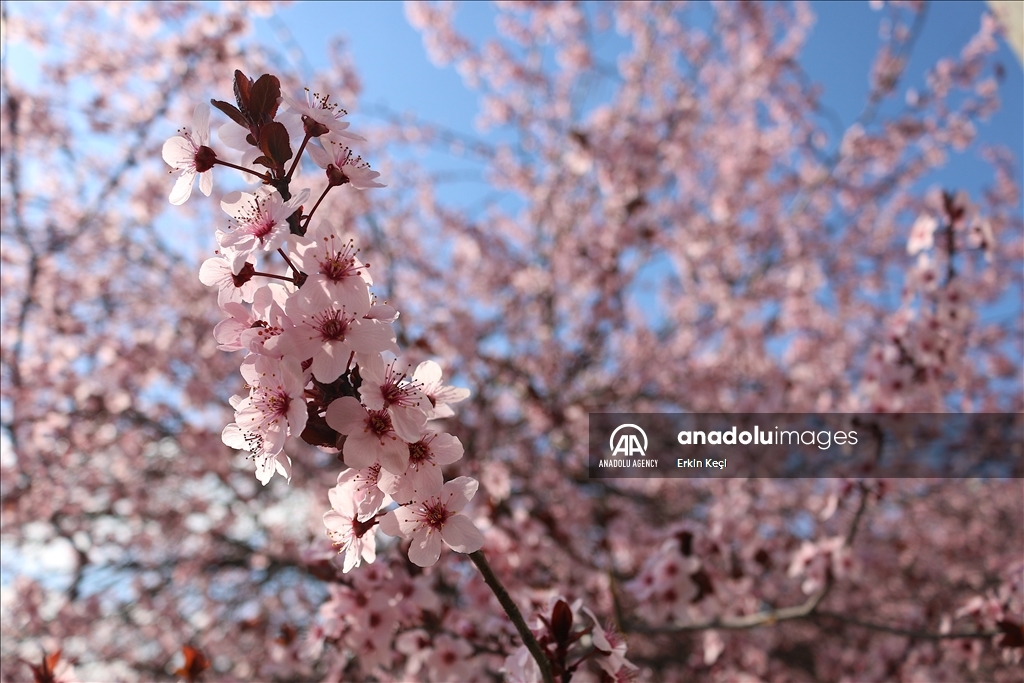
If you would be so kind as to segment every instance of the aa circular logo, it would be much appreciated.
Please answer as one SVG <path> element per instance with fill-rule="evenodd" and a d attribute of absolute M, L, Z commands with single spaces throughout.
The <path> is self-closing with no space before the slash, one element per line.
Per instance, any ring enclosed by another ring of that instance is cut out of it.
<path fill-rule="evenodd" d="M 648 437 L 642 428 L 634 424 L 624 424 L 617 427 L 610 436 L 609 445 L 612 456 L 637 457 L 645 457 L 648 446 Z"/>

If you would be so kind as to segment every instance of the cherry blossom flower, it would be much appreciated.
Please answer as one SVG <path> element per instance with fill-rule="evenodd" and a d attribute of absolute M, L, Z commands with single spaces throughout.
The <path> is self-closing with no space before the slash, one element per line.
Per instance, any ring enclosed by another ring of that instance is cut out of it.
<path fill-rule="evenodd" d="M 231 262 L 221 253 L 204 261 L 200 268 L 199 279 L 205 285 L 218 288 L 218 304 L 222 306 L 228 302 L 252 302 L 255 291 L 260 287 L 260 283 L 252 279 L 255 271 L 254 263 L 247 258 L 243 264 L 240 271 L 236 274 L 232 271 Z"/>
<path fill-rule="evenodd" d="M 368 311 L 363 317 L 366 319 L 377 320 L 382 322 L 391 323 L 395 322 L 399 316 L 399 312 L 392 306 L 386 303 L 382 304 L 373 303 Z"/>
<path fill-rule="evenodd" d="M 974 317 L 974 312 L 967 303 L 967 298 L 959 282 L 954 281 L 950 283 L 939 293 L 936 311 L 938 319 L 951 330 L 959 331 L 965 329 Z"/>
<path fill-rule="evenodd" d="M 375 592 L 363 601 L 359 609 L 349 616 L 352 626 L 353 638 L 350 642 L 354 651 L 358 652 L 361 664 L 367 667 L 386 666 L 390 665 L 393 655 L 390 645 L 400 617 L 394 607 L 392 596 L 384 592 Z"/>
<path fill-rule="evenodd" d="M 409 456 L 409 463 L 405 473 L 399 476 L 386 472 L 381 473 L 379 486 L 397 501 L 404 502 L 421 499 L 425 495 L 441 489 L 443 481 L 441 466 L 456 462 L 463 457 L 463 447 L 458 438 L 450 434 L 428 431 L 418 440 L 408 444 Z"/>
<path fill-rule="evenodd" d="M 450 417 L 455 414 L 448 404 L 460 402 L 470 395 L 469 389 L 452 387 L 442 383 L 442 369 L 436 362 L 427 360 L 419 364 L 413 374 L 412 378 L 420 387 L 423 392 L 428 398 L 433 408 L 429 417 L 433 419 Z"/>
<path fill-rule="evenodd" d="M 376 512 L 360 512 L 352 495 L 340 485 L 328 490 L 332 509 L 324 514 L 323 520 L 333 544 L 340 547 L 339 553 L 344 553 L 343 573 L 347 573 L 363 562 L 372 563 L 375 559 L 375 539 L 373 531 L 375 524 L 371 521 Z"/>
<path fill-rule="evenodd" d="M 387 410 L 391 416 L 396 433 L 403 439 L 409 442 L 417 441 L 426 422 L 429 403 L 427 398 L 414 382 L 408 381 L 406 374 L 396 371 L 395 367 L 401 361 L 397 360 L 385 364 L 379 353 L 360 359 L 360 373 L 362 380 L 360 395 L 363 404 L 372 410 Z"/>
<path fill-rule="evenodd" d="M 926 214 L 922 214 L 917 219 L 912 227 L 910 236 L 907 243 L 907 254 L 913 255 L 921 251 L 931 249 L 934 243 L 934 233 L 938 226 L 938 222 L 933 216 Z"/>
<path fill-rule="evenodd" d="M 250 329 L 258 322 L 258 318 L 254 315 L 250 308 L 239 303 L 228 302 L 221 307 L 229 316 L 216 325 L 213 332 L 214 336 L 218 343 L 218 350 L 231 352 L 240 350 L 244 348 L 240 338 L 243 332 Z"/>
<path fill-rule="evenodd" d="M 310 155 L 316 164 L 327 171 L 329 180 L 332 185 L 350 184 L 358 190 L 386 187 L 375 180 L 381 173 L 372 170 L 366 162 L 359 156 L 353 157 L 353 152 L 349 147 L 331 139 L 327 139 L 325 148 L 315 144 L 309 145 L 308 150 Z"/>
<path fill-rule="evenodd" d="M 462 638 L 457 639 L 443 633 L 434 637 L 433 644 L 433 651 L 427 659 L 427 665 L 430 672 L 429 681 L 443 681 L 458 682 L 471 680 L 473 671 L 468 662 L 473 654 L 473 647 Z"/>
<path fill-rule="evenodd" d="M 995 236 L 991 221 L 985 219 L 975 221 L 970 228 L 968 235 L 968 245 L 973 249 L 979 249 L 983 251 L 986 261 L 992 263 L 994 256 L 994 249 L 996 245 Z"/>
<path fill-rule="evenodd" d="M 276 338 L 284 329 L 293 327 L 281 308 L 279 301 L 284 299 L 283 288 L 275 284 L 261 286 L 256 290 L 251 308 L 237 302 L 227 302 L 220 308 L 230 316 L 217 324 L 214 329 L 214 336 L 219 343 L 218 349 L 230 352 L 245 349 L 251 352 L 279 357 L 276 353 Z"/>
<path fill-rule="evenodd" d="M 294 261 L 297 267 L 307 274 L 308 278 L 299 292 L 313 310 L 332 307 L 343 307 L 353 315 L 362 316 L 371 308 L 368 287 L 372 282 L 365 265 L 356 258 L 357 251 L 351 239 L 343 243 L 331 221 L 322 220 L 303 237 L 296 240 Z"/>
<path fill-rule="evenodd" d="M 385 410 L 369 411 L 353 397 L 343 397 L 332 402 L 328 407 L 326 413 L 326 421 L 333 428 L 347 437 L 343 447 L 343 457 L 346 465 L 359 469 L 369 467 L 378 461 L 382 468 L 395 474 L 402 474 L 408 466 L 409 452 L 406 443 L 399 439 L 393 428 L 390 416 Z"/>
<path fill-rule="evenodd" d="M 359 514 L 372 516 L 389 500 L 383 490 L 377 485 L 381 474 L 381 467 L 379 463 L 363 469 L 349 468 L 338 475 L 336 489 L 351 497 Z"/>
<path fill-rule="evenodd" d="M 213 186 L 212 167 L 217 154 L 209 147 L 210 137 L 209 130 L 210 106 L 201 102 L 194 109 L 191 131 L 179 130 L 179 135 L 169 139 L 163 144 L 162 155 L 165 162 L 173 168 L 181 172 L 168 199 L 172 205 L 181 205 L 189 199 L 196 175 L 200 175 L 200 189 L 206 196 L 210 196 Z"/>
<path fill-rule="evenodd" d="M 286 313 L 297 326 L 284 332 L 279 349 L 281 353 L 303 359 L 312 359 L 311 372 L 321 382 L 333 382 L 346 370 L 352 353 L 378 354 L 386 350 L 398 351 L 394 332 L 390 324 L 378 321 L 359 318 L 342 307 L 319 309 L 310 305 L 300 297 L 292 297 L 287 302 Z"/>
<path fill-rule="evenodd" d="M 266 452 L 264 438 L 256 433 L 245 430 L 234 422 L 227 425 L 222 432 L 222 442 L 232 449 L 249 451 L 256 466 L 256 477 L 262 484 L 266 485 L 276 472 L 290 482 L 291 478 L 291 462 L 290 457 L 283 453 L 270 454 Z M 230 400 L 232 407 L 237 408 L 244 400 L 242 396 L 233 396 Z"/>
<path fill-rule="evenodd" d="M 231 192 L 221 202 L 222 207 L 231 217 L 228 231 L 218 232 L 218 242 L 231 262 L 233 273 L 240 272 L 249 255 L 259 250 L 273 251 L 281 247 L 290 234 L 288 219 L 302 204 L 310 194 L 307 188 L 285 202 L 277 191 L 266 187 L 260 187 L 256 193 Z"/>
<path fill-rule="evenodd" d="M 539 666 L 526 646 L 523 645 L 505 659 L 502 669 L 506 676 L 507 683 L 541 683 L 542 677 Z"/>
<path fill-rule="evenodd" d="M 590 608 L 582 607 L 582 611 L 593 620 L 594 626 L 591 636 L 595 648 L 604 656 L 596 658 L 597 664 L 610 675 L 614 676 L 622 667 L 636 669 L 634 665 L 625 658 L 627 647 L 625 640 L 619 632 L 613 628 L 604 629 Z"/>
<path fill-rule="evenodd" d="M 395 649 L 406 656 L 405 672 L 407 676 L 415 676 L 422 668 L 424 664 L 434 651 L 430 646 L 430 635 L 423 629 L 418 628 L 402 632 L 395 640 Z"/>
<path fill-rule="evenodd" d="M 290 318 L 286 315 L 283 307 L 288 298 L 288 294 L 282 285 L 274 283 L 265 285 L 258 289 L 253 298 L 252 313 L 255 320 L 247 329 L 241 331 L 239 341 L 244 348 L 253 353 L 267 355 L 277 358 L 283 357 L 284 354 L 278 346 L 280 338 L 284 331 L 295 327 Z"/>
<path fill-rule="evenodd" d="M 641 600 L 651 605 L 651 622 L 670 621 L 686 621 L 690 616 L 691 601 L 698 593 L 698 588 L 691 577 L 701 568 L 701 561 L 695 556 L 681 556 L 678 539 L 669 539 L 647 561 L 643 569 L 627 586 Z"/>
<path fill-rule="evenodd" d="M 263 437 L 265 451 L 269 454 L 276 454 L 280 452 L 289 433 L 297 435 L 304 429 L 308 416 L 303 394 L 306 380 L 296 362 L 290 359 L 279 360 L 267 356 L 257 355 L 254 361 L 242 363 L 242 373 L 250 387 L 250 396 L 242 400 L 236 408 L 236 422 L 241 429 Z"/>
<path fill-rule="evenodd" d="M 478 481 L 469 477 L 459 477 L 445 483 L 437 494 L 391 511 L 381 519 L 381 530 L 388 535 L 410 538 L 412 542 L 409 551 L 409 560 L 421 567 L 432 566 L 439 559 L 442 542 L 456 552 L 471 553 L 480 549 L 484 541 L 483 535 L 461 511 L 474 496 L 479 485 Z"/>
<path fill-rule="evenodd" d="M 293 98 L 285 94 L 281 95 L 289 109 L 278 118 L 287 126 L 292 121 L 308 118 L 326 128 L 331 134 L 354 140 L 366 140 L 363 137 L 348 131 L 349 122 L 341 120 L 348 112 L 329 100 L 330 96 L 312 92 L 306 87 L 305 92 L 305 102 Z"/>

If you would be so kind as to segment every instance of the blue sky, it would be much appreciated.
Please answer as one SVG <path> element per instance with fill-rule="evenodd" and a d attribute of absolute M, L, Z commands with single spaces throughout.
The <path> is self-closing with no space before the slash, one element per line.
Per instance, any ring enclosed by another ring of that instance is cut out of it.
<path fill-rule="evenodd" d="M 299 46 L 308 67 L 326 68 L 329 40 L 338 35 L 345 37 L 364 85 L 363 109 L 380 106 L 467 133 L 478 134 L 473 124 L 478 109 L 476 95 L 464 87 L 460 76 L 450 67 L 436 67 L 428 60 L 420 35 L 406 21 L 402 2 L 297 3 L 282 9 L 273 20 L 257 20 L 258 37 L 286 52 L 291 48 L 297 66 L 304 64 L 293 49 Z M 824 104 L 833 109 L 847 126 L 861 113 L 868 92 L 870 68 L 879 43 L 878 26 L 885 13 L 870 9 L 868 2 L 813 2 L 810 7 L 818 18 L 800 58 L 810 77 L 824 87 Z M 979 27 L 986 5 L 981 2 L 931 2 L 923 31 L 913 53 L 902 85 L 923 87 L 926 69 L 941 57 L 955 57 Z M 979 142 L 1006 144 L 1021 159 L 1024 153 L 1024 73 L 1015 54 L 1001 41 L 999 58 L 1007 73 L 1000 92 L 1004 104 L 996 116 L 979 127 Z M 964 153 L 951 157 L 943 178 L 945 184 L 975 192 L 988 180 L 974 145 Z M 457 25 L 472 38 L 495 36 L 493 9 L 486 3 L 461 3 L 457 10 Z M 353 107 L 352 117 L 354 130 L 365 115 Z"/>
<path fill-rule="evenodd" d="M 394 112 L 413 114 L 421 120 L 475 136 L 482 135 L 473 125 L 478 111 L 477 95 L 467 89 L 453 67 L 436 67 L 428 59 L 419 33 L 406 20 L 403 2 L 298 2 L 281 7 L 273 18 L 254 17 L 257 40 L 280 53 L 302 72 L 329 68 L 328 45 L 333 38 L 344 37 L 364 86 L 362 103 L 343 103 L 351 112 L 354 131 L 377 122 L 372 113 L 382 107 Z M 836 112 L 845 127 L 854 121 L 863 109 L 869 88 L 868 76 L 879 41 L 877 28 L 885 13 L 871 9 L 865 0 L 846 2 L 811 2 L 811 9 L 818 18 L 800 57 L 807 74 L 824 88 L 823 103 Z M 977 30 L 986 7 L 984 2 L 929 2 L 927 19 L 901 86 L 922 87 L 927 69 L 942 57 L 955 57 Z M 999 91 L 1004 104 L 996 115 L 978 127 L 979 143 L 1007 145 L 1021 160 L 1024 156 L 1024 76 L 1019 60 L 1006 44 L 1001 42 L 999 58 L 1007 74 Z M 975 197 L 992 176 L 979 157 L 977 143 L 962 153 L 952 155 L 945 169 L 931 180 L 950 188 L 965 189 Z M 495 36 L 494 10 L 488 3 L 468 2 L 457 5 L 457 26 L 473 39 Z M 15 76 L 31 88 L 38 57 L 22 47 L 6 55 Z M 422 161 L 434 170 L 465 169 L 468 162 L 430 153 Z M 35 12 L 40 5 L 14 1 L 7 6 L 10 13 Z M 458 183 L 461 196 L 477 197 L 485 188 Z M 453 192 L 441 192 L 442 201 L 457 195 Z M 186 122 L 168 123 L 168 132 Z M 707 14 L 697 2 L 697 15 Z"/>

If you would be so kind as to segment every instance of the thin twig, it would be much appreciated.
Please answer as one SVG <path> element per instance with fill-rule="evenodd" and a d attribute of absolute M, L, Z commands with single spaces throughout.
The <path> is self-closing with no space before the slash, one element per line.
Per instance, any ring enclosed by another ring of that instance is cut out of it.
<path fill-rule="evenodd" d="M 328 185 L 320 196 L 311 210 L 306 216 L 303 225 L 304 228 L 308 228 L 312 217 L 315 212 L 321 203 L 333 186 L 329 184 Z"/>
<path fill-rule="evenodd" d="M 230 162 L 226 162 L 218 158 L 213 161 L 213 164 L 225 166 L 257 177 L 261 179 L 265 182 L 269 182 L 272 178 L 265 172 L 261 172 L 257 170 L 243 167 Z"/>
<path fill-rule="evenodd" d="M 285 177 L 286 180 L 290 180 L 300 161 L 303 152 L 308 142 L 311 137 L 309 133 L 306 133 L 299 149 L 295 156 L 291 167 L 288 171 Z"/>
<path fill-rule="evenodd" d="M 495 595 L 504 610 L 514 625 L 527 648 L 537 663 L 545 683 L 554 683 L 549 661 L 544 651 L 527 625 L 521 613 L 509 594 L 491 568 L 482 551 L 477 551 L 469 554 L 470 558 L 480 571 L 486 583 Z"/>
<path fill-rule="evenodd" d="M 293 283 L 294 283 L 294 278 L 289 276 L 271 273 L 266 273 L 258 271 L 254 271 L 252 276 L 261 276 L 265 277 L 278 279 Z"/>
<path fill-rule="evenodd" d="M 279 248 L 278 252 L 282 257 L 286 263 L 292 270 L 296 277 L 301 271 L 293 264 L 291 260 L 283 249 Z M 294 275 L 293 278 L 286 278 L 294 280 Z"/>
<path fill-rule="evenodd" d="M 809 616 L 815 619 L 824 618 L 867 629 L 923 640 L 972 639 L 984 639 L 993 638 L 1002 634 L 1002 631 L 982 631 L 951 633 L 940 633 L 914 630 L 861 620 L 844 614 L 820 610 Z"/>

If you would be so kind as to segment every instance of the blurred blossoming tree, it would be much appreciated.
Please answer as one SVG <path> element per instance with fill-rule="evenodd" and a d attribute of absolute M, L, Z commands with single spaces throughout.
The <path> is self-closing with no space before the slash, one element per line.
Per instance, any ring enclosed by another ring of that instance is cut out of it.
<path fill-rule="evenodd" d="M 441 127 L 395 118 L 372 130 L 351 131 L 333 102 L 354 107 L 360 95 L 357 68 L 339 51 L 333 68 L 304 84 L 247 36 L 253 13 L 274 11 L 264 4 L 68 4 L 55 16 L 5 12 L 6 39 L 44 48 L 38 80 L 5 70 L 2 89 L 2 542 L 5 556 L 0 674 L 6 680 L 421 680 L 1020 681 L 1024 615 L 1020 480 L 589 480 L 586 467 L 587 411 L 800 412 L 1021 412 L 1021 317 L 986 314 L 1019 303 L 1022 269 L 1019 161 L 1008 149 L 987 148 L 988 188 L 977 196 L 930 181 L 952 152 L 975 146 L 976 126 L 998 108 L 997 24 L 987 16 L 969 44 L 928 71 L 926 88 L 910 92 L 901 81 L 927 5 L 888 3 L 870 93 L 855 124 L 836 130 L 797 58 L 814 19 L 806 5 L 715 4 L 709 29 L 676 4 L 501 5 L 497 40 L 482 45 L 456 31 L 449 6 L 409 5 L 407 12 L 434 60 L 453 64 L 482 98 L 481 126 L 500 129 L 503 142 L 464 139 Z M 478 163 L 493 194 L 471 210 L 441 201 L 432 172 L 392 156 L 411 142 L 457 147 Z M 612 32 L 626 45 L 614 61 L 594 46 Z M 508 604 L 518 605 L 527 626 L 513 624 Z M 301 97 L 307 85 L 331 99 Z"/>

